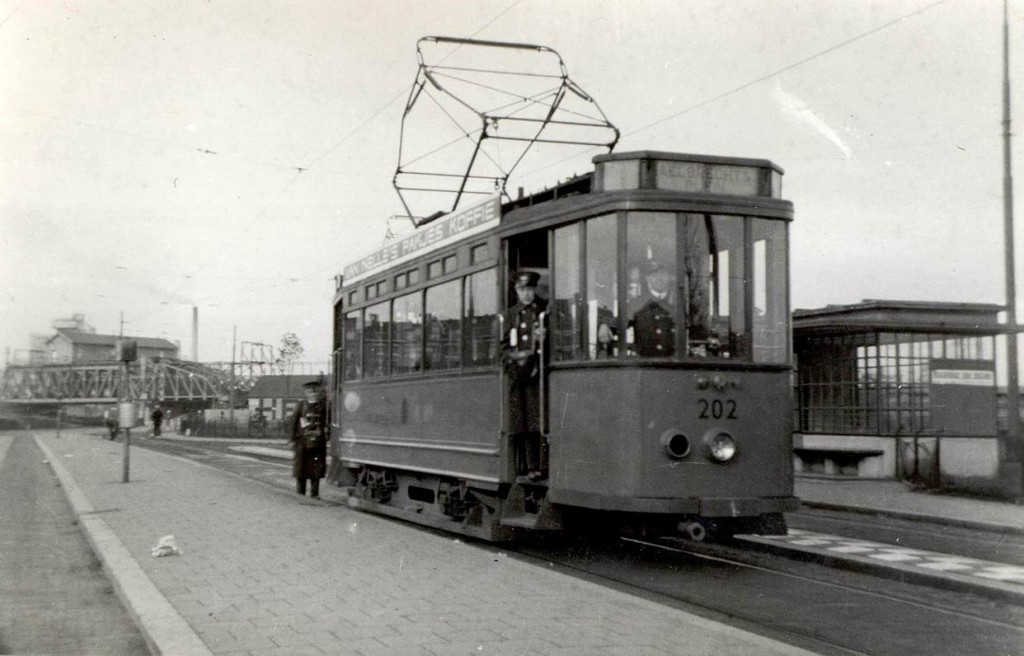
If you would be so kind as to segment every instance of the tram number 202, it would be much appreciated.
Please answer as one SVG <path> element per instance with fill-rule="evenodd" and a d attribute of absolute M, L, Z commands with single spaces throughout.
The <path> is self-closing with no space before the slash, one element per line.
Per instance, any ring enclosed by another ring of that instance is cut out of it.
<path fill-rule="evenodd" d="M 697 401 L 699 408 L 699 418 L 704 419 L 737 419 L 737 405 L 735 400 L 729 399 L 722 400 L 720 399 L 709 400 L 705 399 L 698 399 Z"/>

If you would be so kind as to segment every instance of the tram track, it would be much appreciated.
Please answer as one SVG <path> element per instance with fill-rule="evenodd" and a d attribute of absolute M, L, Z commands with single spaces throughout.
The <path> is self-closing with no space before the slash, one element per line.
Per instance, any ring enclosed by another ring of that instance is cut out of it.
<path fill-rule="evenodd" d="M 851 585 L 827 581 L 794 572 L 784 571 L 746 562 L 740 558 L 731 558 L 677 548 L 655 542 L 650 542 L 633 538 L 620 538 L 624 541 L 633 543 L 639 546 L 660 549 L 680 554 L 684 553 L 696 558 L 728 565 L 742 567 L 775 575 L 826 586 L 845 591 L 852 591 L 892 601 L 913 604 L 923 608 L 938 610 L 963 617 L 991 623 L 998 626 L 1017 626 L 1004 622 L 997 622 L 977 613 L 965 613 L 956 608 L 940 604 L 924 604 L 906 596 L 872 590 L 865 587 L 856 587 Z"/>
<path fill-rule="evenodd" d="M 525 557 L 550 562 L 567 573 L 605 582 L 691 611 L 821 653 L 834 654 L 899 653 L 903 654 L 1016 653 L 1024 646 L 1024 608 L 977 596 L 933 589 L 721 545 L 695 544 L 684 546 L 660 540 L 621 538 L 597 548 L 592 544 L 584 548 L 585 555 L 562 546 L 552 549 L 528 547 L 515 549 Z M 905 643 L 899 636 L 915 625 L 933 627 Z M 879 634 L 896 636 L 900 646 L 877 644 Z M 961 641 L 967 635 L 985 636 L 969 648 Z"/>

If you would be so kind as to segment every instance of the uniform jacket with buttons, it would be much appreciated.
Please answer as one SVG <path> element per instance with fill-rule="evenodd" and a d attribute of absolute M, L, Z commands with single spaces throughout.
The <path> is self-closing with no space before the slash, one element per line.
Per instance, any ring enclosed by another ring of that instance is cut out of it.
<path fill-rule="evenodd" d="M 536 331 L 540 326 L 541 314 L 547 310 L 548 304 L 546 300 L 539 297 L 529 304 L 518 303 L 505 312 L 504 317 L 502 343 L 503 354 L 507 369 L 514 380 L 518 382 L 526 382 L 538 375 L 538 363 L 536 350 L 537 338 Z"/>
<path fill-rule="evenodd" d="M 640 307 L 633 315 L 631 323 L 634 331 L 634 347 L 638 355 L 647 357 L 670 356 L 674 354 L 676 334 L 675 323 L 675 307 L 673 295 L 669 294 L 663 299 L 658 299 L 648 294 L 635 305 Z"/>

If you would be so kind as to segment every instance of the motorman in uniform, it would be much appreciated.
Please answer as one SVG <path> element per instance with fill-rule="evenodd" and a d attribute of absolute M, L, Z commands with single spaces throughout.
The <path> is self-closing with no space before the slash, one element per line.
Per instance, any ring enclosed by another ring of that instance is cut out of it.
<path fill-rule="evenodd" d="M 547 301 L 537 296 L 536 290 L 540 275 L 532 271 L 517 271 L 513 277 L 518 302 L 504 314 L 504 334 L 502 340 L 504 365 L 510 381 L 509 398 L 509 431 L 512 438 L 517 474 L 537 481 L 545 477 L 543 450 L 546 446 L 540 433 L 540 359 L 546 352 L 544 345 L 546 333 L 542 315 L 547 309 Z"/>
<path fill-rule="evenodd" d="M 310 497 L 319 498 L 319 483 L 326 473 L 326 459 L 329 424 L 326 400 L 323 395 L 321 381 L 313 380 L 303 384 L 305 400 L 301 401 L 295 411 L 292 423 L 292 438 L 294 454 L 293 467 L 293 474 L 296 479 L 298 494 L 305 496 L 307 478 L 310 482 Z"/>
<path fill-rule="evenodd" d="M 672 275 L 664 265 L 653 261 L 648 264 L 648 270 L 646 276 L 647 292 L 634 303 L 633 308 L 638 308 L 633 312 L 631 323 L 634 333 L 635 349 L 638 355 L 646 357 L 671 356 L 675 351 L 675 325 L 676 291 L 672 285 Z"/>

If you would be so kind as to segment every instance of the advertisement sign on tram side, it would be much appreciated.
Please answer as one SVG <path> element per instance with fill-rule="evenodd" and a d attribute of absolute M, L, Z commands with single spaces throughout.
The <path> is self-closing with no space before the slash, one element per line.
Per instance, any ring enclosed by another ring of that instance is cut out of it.
<path fill-rule="evenodd" d="M 496 194 L 476 204 L 443 217 L 415 230 L 411 233 L 383 246 L 347 265 L 343 269 L 344 281 L 346 285 L 372 275 L 384 267 L 395 265 L 431 250 L 443 247 L 464 238 L 484 231 L 498 224 L 500 217 L 500 197 Z"/>

